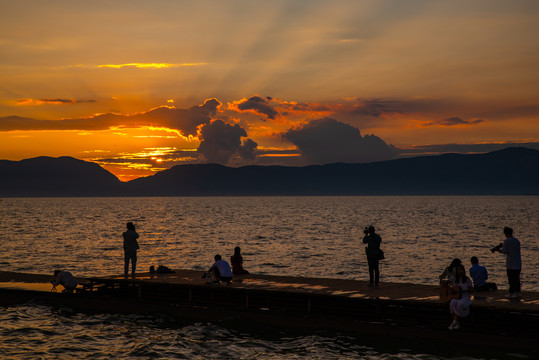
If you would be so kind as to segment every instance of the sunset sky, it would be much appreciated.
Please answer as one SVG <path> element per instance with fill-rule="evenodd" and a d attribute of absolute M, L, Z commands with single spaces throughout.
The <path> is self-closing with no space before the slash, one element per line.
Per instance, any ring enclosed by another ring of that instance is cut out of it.
<path fill-rule="evenodd" d="M 422 154 L 448 152 L 477 153 L 520 144 L 539 149 L 539 2 L 535 0 L 445 1 L 381 0 L 195 1 L 165 0 L 65 1 L 2 1 L 0 18 L 0 159 L 17 160 L 39 156 L 69 156 L 96 162 L 125 181 L 179 164 L 212 162 L 235 166 L 254 164 L 304 165 L 337 162 L 368 162 Z"/>

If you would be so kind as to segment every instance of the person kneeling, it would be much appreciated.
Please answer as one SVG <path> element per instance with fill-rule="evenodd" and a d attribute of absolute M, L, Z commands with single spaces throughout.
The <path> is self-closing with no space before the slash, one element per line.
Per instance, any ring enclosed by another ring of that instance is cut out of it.
<path fill-rule="evenodd" d="M 230 266 L 228 262 L 222 259 L 221 255 L 217 254 L 214 258 L 215 261 L 208 271 L 214 275 L 214 279 L 217 279 L 224 282 L 229 283 L 233 280 L 233 274 Z"/>
<path fill-rule="evenodd" d="M 59 270 L 55 270 L 54 273 L 54 280 L 52 281 L 51 282 L 53 286 L 53 290 L 57 285 L 62 285 L 64 288 L 63 293 L 72 293 L 78 285 L 77 281 L 71 273 L 67 271 Z"/>

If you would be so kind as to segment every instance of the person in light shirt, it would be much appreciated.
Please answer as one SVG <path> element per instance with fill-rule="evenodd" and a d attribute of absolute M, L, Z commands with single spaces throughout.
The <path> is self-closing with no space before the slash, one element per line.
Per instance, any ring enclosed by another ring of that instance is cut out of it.
<path fill-rule="evenodd" d="M 521 296 L 520 276 L 522 264 L 521 263 L 521 252 L 519 240 L 513 236 L 513 228 L 505 227 L 503 231 L 506 238 L 504 242 L 491 251 L 497 251 L 506 254 L 506 266 L 509 285 L 509 294 L 506 295 L 507 298 L 520 298 Z"/>
<path fill-rule="evenodd" d="M 470 261 L 472 265 L 469 270 L 470 277 L 473 279 L 474 288 L 476 291 L 480 291 L 497 290 L 497 287 L 495 283 L 487 282 L 488 276 L 488 272 L 486 267 L 479 265 L 479 261 L 477 257 L 473 256 Z"/>
<path fill-rule="evenodd" d="M 227 283 L 231 282 L 233 278 L 233 274 L 230 266 L 228 262 L 222 259 L 221 255 L 217 254 L 214 258 L 215 261 L 208 271 L 214 274 L 214 278 Z"/>

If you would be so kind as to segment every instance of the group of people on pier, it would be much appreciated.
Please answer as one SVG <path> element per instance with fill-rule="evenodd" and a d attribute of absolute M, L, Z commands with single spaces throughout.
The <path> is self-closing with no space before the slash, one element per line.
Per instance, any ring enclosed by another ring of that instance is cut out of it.
<path fill-rule="evenodd" d="M 472 265 L 469 270 L 470 278 L 466 276 L 466 271 L 460 259 L 456 258 L 451 263 L 440 276 L 441 291 L 444 291 L 444 287 L 449 289 L 452 295 L 450 295 L 450 312 L 453 318 L 452 322 L 449 326 L 449 330 L 456 330 L 460 328 L 459 319 L 469 315 L 472 293 L 493 290 L 497 290 L 497 284 L 488 281 L 488 272 L 486 267 L 479 265 L 479 261 L 476 256 L 472 256 L 470 260 Z M 509 293 L 504 297 L 512 299 L 521 297 L 520 277 L 521 267 L 521 260 L 520 243 L 518 239 L 513 236 L 513 229 L 506 227 L 504 229 L 505 241 L 492 249 L 491 253 L 498 252 L 506 254 L 506 267 L 509 286 Z"/>
<path fill-rule="evenodd" d="M 469 269 L 471 280 L 466 274 L 466 270 L 460 259 L 455 258 L 440 276 L 440 286 L 449 290 L 452 294 L 449 304 L 450 310 L 453 320 L 449 327 L 450 331 L 460 329 L 459 319 L 469 315 L 472 293 L 497 289 L 496 283 L 487 282 L 489 273 L 486 268 L 480 265 L 477 257 L 473 256 L 470 260 L 472 266 Z M 506 266 L 509 285 L 509 293 L 505 296 L 509 298 L 521 298 L 520 279 L 521 265 L 520 242 L 513 235 L 513 230 L 506 226 L 503 231 L 506 239 L 490 251 L 506 254 Z M 230 265 L 220 254 L 214 255 L 214 262 L 204 276 L 207 283 L 213 283 L 224 282 L 228 284 L 232 281 L 234 275 L 248 274 L 249 272 L 243 268 L 243 260 L 240 247 L 235 247 L 234 253 L 230 258 Z M 373 226 L 369 226 L 364 229 L 363 243 L 367 245 L 365 249 L 368 263 L 369 281 L 369 286 L 378 288 L 380 277 L 379 261 L 384 259 L 384 253 L 381 248 L 382 239 Z M 138 241 L 139 235 L 136 231 L 135 226 L 132 222 L 127 222 L 127 229 L 123 234 L 124 264 L 124 276 L 128 276 L 129 266 L 131 262 L 131 275 L 135 275 L 137 259 Z M 71 292 L 77 287 L 77 282 L 73 275 L 67 271 L 56 270 L 54 274 L 53 286 L 63 284 L 65 292 Z"/>

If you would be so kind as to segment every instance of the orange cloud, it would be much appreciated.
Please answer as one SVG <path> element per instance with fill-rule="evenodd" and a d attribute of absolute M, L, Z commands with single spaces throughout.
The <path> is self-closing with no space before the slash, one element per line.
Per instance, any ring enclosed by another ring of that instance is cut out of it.
<path fill-rule="evenodd" d="M 16 116 L 0 117 L 0 131 L 31 130 L 87 130 L 91 131 L 127 128 L 137 128 L 146 127 L 152 129 L 164 130 L 167 129 L 189 140 L 192 137 L 196 137 L 199 125 L 209 124 L 222 104 L 215 99 L 206 99 L 203 105 L 198 105 L 185 109 L 178 109 L 174 107 L 164 106 L 154 108 L 148 111 L 129 115 L 123 115 L 108 113 L 83 118 L 54 120 L 41 120 Z"/>
<path fill-rule="evenodd" d="M 32 99 L 28 98 L 26 99 L 21 99 L 16 101 L 16 106 L 35 106 L 47 104 L 58 105 L 72 104 L 81 103 L 88 103 L 97 102 L 94 100 L 84 100 L 64 99 L 60 98 L 52 99 Z"/>
<path fill-rule="evenodd" d="M 202 62 L 198 63 L 183 63 L 179 64 L 167 63 L 137 63 L 115 64 L 111 64 L 97 65 L 96 68 L 107 68 L 120 69 L 126 67 L 130 67 L 148 69 L 146 68 L 156 69 L 160 69 L 174 67 L 185 67 L 198 66 L 207 65 L 207 63 Z"/>
<path fill-rule="evenodd" d="M 246 98 L 228 103 L 228 109 L 233 110 L 239 112 L 248 112 L 264 116 L 268 119 L 274 119 L 280 114 L 274 108 L 271 97 L 264 98 L 257 95 L 254 95 L 248 99 Z"/>

